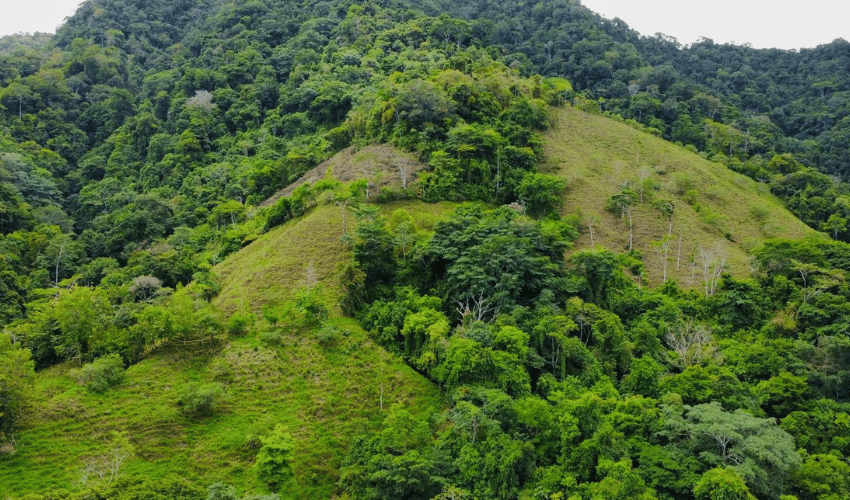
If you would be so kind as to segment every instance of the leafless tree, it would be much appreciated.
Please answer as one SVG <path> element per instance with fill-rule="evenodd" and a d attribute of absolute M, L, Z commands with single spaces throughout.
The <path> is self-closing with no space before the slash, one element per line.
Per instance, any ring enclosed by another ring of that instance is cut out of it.
<path fill-rule="evenodd" d="M 719 242 L 712 248 L 699 247 L 700 261 L 703 271 L 703 280 L 705 296 L 710 298 L 715 292 L 720 278 L 726 266 L 726 254 Z"/>
<path fill-rule="evenodd" d="M 456 300 L 456 310 L 463 320 L 464 325 L 469 321 L 484 321 L 487 317 L 496 312 L 494 307 L 490 302 L 489 298 L 479 294 L 480 295 L 471 295 L 461 300 Z"/>
<path fill-rule="evenodd" d="M 408 160 L 402 160 L 396 165 L 399 171 L 402 181 L 402 185 L 403 189 L 406 189 L 407 184 L 409 176 L 411 172 L 412 168 L 411 162 Z"/>
<path fill-rule="evenodd" d="M 113 431 L 109 449 L 104 453 L 98 456 L 91 457 L 85 460 L 80 471 L 80 475 L 76 482 L 81 489 L 85 489 L 90 483 L 110 484 L 118 478 L 120 470 L 124 462 L 135 454 L 134 448 L 127 438 L 120 433 Z"/>
<path fill-rule="evenodd" d="M 193 108 L 197 108 L 206 111 L 210 111 L 216 106 L 213 102 L 213 94 L 206 90 L 198 90 L 193 97 L 188 98 L 185 104 L 186 107 Z"/>
<path fill-rule="evenodd" d="M 133 284 L 130 285 L 129 290 L 138 300 L 147 301 L 153 298 L 162 286 L 161 280 L 153 276 L 139 276 L 133 279 Z"/>
<path fill-rule="evenodd" d="M 670 258 L 669 259 L 670 243 L 670 236 L 666 235 L 658 242 L 654 244 L 661 264 L 662 265 L 663 277 L 662 283 L 667 281 L 667 268 Z"/>
<path fill-rule="evenodd" d="M 672 354 L 668 353 L 668 360 L 672 365 L 682 369 L 699 364 L 715 355 L 717 348 L 715 344 L 711 328 L 705 325 L 696 323 L 694 318 L 676 322 L 673 326 L 668 325 L 665 341 Z"/>

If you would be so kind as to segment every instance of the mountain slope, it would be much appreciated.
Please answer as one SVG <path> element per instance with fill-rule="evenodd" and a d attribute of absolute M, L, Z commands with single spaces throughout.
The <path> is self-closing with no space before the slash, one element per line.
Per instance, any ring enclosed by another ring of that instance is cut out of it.
<path fill-rule="evenodd" d="M 747 276 L 750 271 L 748 251 L 767 238 L 799 239 L 816 233 L 786 210 L 780 201 L 767 192 L 767 187 L 683 148 L 603 116 L 586 113 L 574 107 L 562 107 L 553 112 L 553 126 L 546 134 L 546 162 L 544 169 L 565 177 L 569 185 L 562 212 L 580 213 L 585 230 L 578 247 L 591 246 L 590 225 L 593 225 L 593 242 L 619 252 L 629 249 L 629 222 L 622 210 L 606 211 L 605 207 L 613 195 L 629 190 L 636 198 L 631 208 L 634 248 L 644 256 L 649 284 L 658 285 L 664 274 L 663 240 L 667 235 L 667 276 L 675 278 L 685 287 L 701 287 L 703 275 L 702 253 L 724 255 L 729 271 L 738 276 Z M 672 202 L 672 225 L 667 211 Z"/>
<path fill-rule="evenodd" d="M 423 417 L 440 408 L 440 389 L 380 347 L 354 322 L 331 312 L 329 335 L 321 337 L 307 327 L 282 323 L 275 327 L 260 325 L 250 334 L 225 338 L 201 351 L 187 351 L 185 347 L 163 345 L 141 362 L 128 368 L 125 382 L 102 394 L 92 393 L 74 383 L 68 372 L 78 365 L 68 362 L 39 372 L 32 410 L 17 438 L 17 453 L 4 459 L 0 474 L 4 500 L 56 488 L 77 492 L 84 465 L 107 451 L 111 431 L 124 432 L 136 448 L 136 454 L 120 470 L 127 481 L 161 481 L 174 471 L 201 490 L 217 481 L 233 484 L 241 494 L 265 492 L 253 469 L 258 446 L 256 437 L 267 434 L 276 424 L 282 424 L 293 437 L 295 482 L 291 489 L 292 498 L 329 498 L 334 492 L 340 466 L 352 438 L 378 421 L 382 410 L 397 404 Z M 318 207 L 304 216 L 271 231 L 218 266 L 223 290 L 215 302 L 226 311 L 276 305 L 292 299 L 301 285 L 318 284 L 325 294 L 320 300 L 332 306 L 338 302 L 336 270 L 339 263 L 351 257 L 341 241 L 340 209 L 332 205 Z M 227 396 L 224 406 L 212 416 L 194 419 L 179 413 L 178 398 L 188 384 L 222 382 Z M 448 205 L 429 205 L 433 211 L 447 211 Z"/>

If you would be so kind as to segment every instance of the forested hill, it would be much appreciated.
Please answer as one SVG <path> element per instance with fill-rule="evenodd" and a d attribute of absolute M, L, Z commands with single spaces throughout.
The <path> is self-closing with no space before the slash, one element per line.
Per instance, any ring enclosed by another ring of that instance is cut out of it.
<path fill-rule="evenodd" d="M 607 20 L 576 3 L 565 0 L 532 3 L 482 1 L 442 3 L 447 12 L 472 20 L 469 32 L 457 36 L 478 37 L 487 44 L 497 44 L 526 56 L 533 71 L 567 77 L 577 90 L 588 91 L 592 97 L 604 99 L 603 108 L 660 129 L 667 138 L 705 149 L 718 139 L 713 131 L 702 130 L 704 118 L 730 126 L 731 144 L 713 146 L 717 150 L 745 161 L 748 156 L 776 151 L 792 153 L 805 163 L 846 179 L 850 162 L 846 147 L 850 125 L 846 118 L 850 112 L 850 42 L 840 39 L 812 48 L 797 50 L 757 49 L 746 46 L 716 43 L 706 38 L 686 47 L 662 33 L 640 35 L 619 19 Z"/>
<path fill-rule="evenodd" d="M 602 19 L 576 1 L 538 2 L 183 0 L 87 0 L 50 40 L 35 36 L 0 57 L 0 497 L 42 499 L 254 498 L 563 499 L 831 499 L 850 497 L 850 199 L 847 150 L 850 44 L 842 40 L 796 53 L 700 42 L 685 48 L 663 35 L 641 37 L 622 22 Z"/>

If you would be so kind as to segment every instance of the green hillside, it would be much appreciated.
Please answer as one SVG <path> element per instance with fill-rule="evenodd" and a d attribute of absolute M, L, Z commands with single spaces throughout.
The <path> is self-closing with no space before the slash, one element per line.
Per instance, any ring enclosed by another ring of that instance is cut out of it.
<path fill-rule="evenodd" d="M 686 48 L 665 36 L 643 37 L 618 20 L 606 21 L 574 0 L 520 2 L 401 0 L 354 2 L 347 0 L 86 0 L 55 34 L 0 39 L 0 500 L 270 500 L 342 498 L 361 500 L 832 500 L 850 498 L 850 173 L 850 43 L 841 40 L 813 49 L 769 52 L 703 40 Z"/>
<path fill-rule="evenodd" d="M 621 211 L 606 211 L 605 206 L 613 196 L 628 190 L 638 197 L 632 208 L 633 247 L 643 255 L 649 286 L 661 284 L 664 270 L 663 245 L 667 245 L 667 276 L 687 287 L 699 287 L 702 280 L 701 250 L 723 256 L 731 274 L 744 278 L 752 272 L 751 251 L 768 238 L 799 239 L 817 234 L 785 209 L 781 201 L 767 191 L 767 187 L 716 162 L 708 161 L 697 154 L 612 119 L 566 106 L 553 111 L 553 127 L 545 133 L 546 159 L 542 169 L 566 178 L 568 187 L 561 212 L 580 214 L 584 233 L 578 243 L 579 248 L 591 247 L 590 224 L 593 228 L 594 243 L 618 251 L 629 250 L 629 220 Z"/>
<path fill-rule="evenodd" d="M 104 394 L 91 393 L 69 378 L 69 370 L 79 366 L 68 362 L 39 372 L 31 415 L 16 437 L 17 453 L 4 459 L 0 474 L 4 500 L 55 488 L 78 492 L 84 463 L 110 451 L 110 431 L 123 432 L 135 446 L 135 456 L 121 467 L 126 480 L 160 482 L 170 474 L 204 487 L 217 481 L 233 484 L 244 494 L 265 490 L 253 471 L 258 436 L 266 435 L 276 424 L 283 424 L 293 437 L 295 484 L 290 490 L 292 498 L 328 498 L 335 488 L 340 466 L 354 433 L 369 428 L 381 415 L 381 409 L 397 404 L 422 417 L 440 408 L 440 393 L 434 385 L 375 344 L 358 325 L 335 314 L 325 328 L 333 328 L 332 335 L 319 337 L 311 328 L 281 323 L 277 329 L 267 326 L 244 336 L 220 337 L 200 350 L 166 344 L 127 371 L 124 382 Z M 310 284 L 328 292 L 320 299 L 335 309 L 338 299 L 336 267 L 349 254 L 339 240 L 341 225 L 339 208 L 326 205 L 269 233 L 220 265 L 222 292 L 216 301 L 224 310 L 282 304 L 293 299 L 297 288 Z M 186 384 L 221 382 L 227 399 L 212 417 L 191 418 L 180 413 L 177 402 Z M 315 271 L 316 281 L 311 283 L 306 275 Z M 314 271 L 305 270 L 313 262 Z"/>
<path fill-rule="evenodd" d="M 276 328 L 261 318 L 249 334 L 224 336 L 196 351 L 168 343 L 128 369 L 125 381 L 105 394 L 94 394 L 74 383 L 68 372 L 78 365 L 68 362 L 39 372 L 32 415 L 16 437 L 17 453 L 5 459 L 0 477 L 9 498 L 54 488 L 78 491 L 84 464 L 109 450 L 111 430 L 131 436 L 136 455 L 121 467 L 125 481 L 173 481 L 174 470 L 195 489 L 221 480 L 245 494 L 265 491 L 265 486 L 255 478 L 253 442 L 280 423 L 293 435 L 295 484 L 288 490 L 293 498 L 327 498 L 336 490 L 339 473 L 353 436 L 376 425 L 385 408 L 397 403 L 422 419 L 441 409 L 439 388 L 374 342 L 356 322 L 340 317 L 339 269 L 353 257 L 349 246 L 343 241 L 342 208 L 326 200 L 307 213 L 265 233 L 212 269 L 220 278 L 220 291 L 212 302 L 226 314 L 252 312 L 260 319 L 264 309 L 284 308 L 308 290 L 332 311 L 324 333 L 295 323 L 280 322 Z M 546 160 L 542 168 L 569 181 L 560 212 L 579 215 L 583 232 L 574 249 L 589 248 L 591 223 L 596 245 L 626 251 L 628 221 L 605 210 L 607 200 L 627 187 L 637 192 L 644 185 L 643 199 L 633 206 L 634 248 L 644 255 L 646 285 L 658 284 L 662 273 L 657 243 L 669 230 L 669 218 L 656 208 L 658 200 L 674 202 L 673 236 L 683 235 L 682 265 L 677 271 L 672 250 L 668 258 L 668 275 L 685 287 L 702 287 L 697 251 L 721 243 L 730 273 L 742 277 L 749 275 L 752 257 L 748 252 L 767 238 L 799 239 L 815 233 L 785 210 L 779 201 L 745 177 L 686 150 L 611 119 L 566 106 L 552 110 L 552 128 L 544 135 Z M 227 398 L 215 415 L 197 419 L 180 413 L 177 403 L 181 389 L 189 384 L 222 382 Z M 410 214 L 422 238 L 453 210 L 456 204 L 410 201 L 380 205 L 386 216 L 400 209 Z M 391 164 L 399 153 L 387 146 L 367 149 L 369 163 Z M 352 154 L 345 152 L 327 162 L 340 168 Z M 347 217 L 349 234 L 357 224 L 350 208 Z"/>

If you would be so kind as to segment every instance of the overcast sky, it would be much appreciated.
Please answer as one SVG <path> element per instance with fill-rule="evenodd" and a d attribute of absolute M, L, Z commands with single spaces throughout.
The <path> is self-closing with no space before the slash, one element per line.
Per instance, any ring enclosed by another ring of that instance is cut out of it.
<path fill-rule="evenodd" d="M 657 32 L 676 37 L 681 44 L 691 44 L 703 35 L 719 43 L 734 42 L 738 44 L 750 43 L 757 48 L 775 47 L 784 49 L 810 47 L 830 42 L 836 38 L 850 39 L 850 2 L 846 0 L 807 0 L 802 2 L 785 0 L 581 0 L 584 5 L 610 19 L 617 17 L 623 20 L 632 28 L 644 35 L 652 35 Z M 70 16 L 83 0 L 0 0 L 3 5 L 0 9 L 0 36 L 20 32 L 54 32 L 66 16 Z"/>
<path fill-rule="evenodd" d="M 63 23 L 65 18 L 71 16 L 83 0 L 0 0 L 0 36 L 12 34 L 20 32 L 31 33 L 37 32 L 54 33 L 57 27 Z"/>
<path fill-rule="evenodd" d="M 581 0 L 584 5 L 606 18 L 620 18 L 640 34 L 650 36 L 658 32 L 674 37 L 685 46 L 704 36 L 718 43 L 734 42 L 739 45 L 749 43 L 756 48 L 812 48 L 840 38 L 850 41 L 850 3 L 846 0 L 808 0 L 802 1 L 774 0 Z"/>

